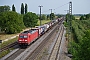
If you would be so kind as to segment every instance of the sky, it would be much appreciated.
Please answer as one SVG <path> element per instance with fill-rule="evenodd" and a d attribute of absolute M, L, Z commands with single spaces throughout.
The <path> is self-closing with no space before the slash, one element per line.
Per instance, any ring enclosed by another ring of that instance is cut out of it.
<path fill-rule="evenodd" d="M 72 1 L 72 14 L 86 14 L 90 13 L 90 0 L 0 0 L 0 6 L 7 5 L 9 5 L 11 8 L 12 10 L 12 7 L 13 3 L 15 7 L 17 12 L 20 13 L 21 5 L 21 3 L 24 3 L 25 6 L 25 2 L 28 6 L 28 10 L 29 12 L 33 12 L 37 14 L 41 13 L 40 12 L 40 8 L 37 6 L 44 6 L 41 8 L 42 14 L 50 14 L 51 12 L 49 9 L 53 9 L 52 10 L 53 13 L 58 14 L 65 14 L 68 12 L 65 10 L 69 10 L 69 2 Z"/>

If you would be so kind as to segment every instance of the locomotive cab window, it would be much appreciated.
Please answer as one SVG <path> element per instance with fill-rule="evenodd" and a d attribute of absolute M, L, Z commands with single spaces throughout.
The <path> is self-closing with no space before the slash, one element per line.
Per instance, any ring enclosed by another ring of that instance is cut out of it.
<path fill-rule="evenodd" d="M 23 36 L 20 36 L 20 38 L 23 38 Z"/>
<path fill-rule="evenodd" d="M 24 38 L 27 38 L 27 36 L 24 36 Z"/>

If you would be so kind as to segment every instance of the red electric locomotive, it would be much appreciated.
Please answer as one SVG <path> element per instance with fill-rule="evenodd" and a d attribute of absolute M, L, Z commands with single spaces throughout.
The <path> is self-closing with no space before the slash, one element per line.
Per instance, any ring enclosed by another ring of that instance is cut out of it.
<path fill-rule="evenodd" d="M 28 45 L 39 37 L 39 35 L 38 30 L 27 30 L 29 31 L 25 31 L 19 35 L 18 42 L 20 46 L 24 45 Z"/>

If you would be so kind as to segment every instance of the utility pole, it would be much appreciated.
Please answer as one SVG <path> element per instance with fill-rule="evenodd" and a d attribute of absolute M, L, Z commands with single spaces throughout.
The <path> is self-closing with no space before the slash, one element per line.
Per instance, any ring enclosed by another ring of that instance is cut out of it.
<path fill-rule="evenodd" d="M 69 37 L 71 42 L 72 42 L 72 22 L 71 24 L 72 20 L 72 2 L 70 0 L 69 5 Z M 72 52 L 73 47 L 71 46 L 71 54 Z M 73 44 L 69 44 L 71 45 Z M 72 55 L 71 56 L 72 58 Z"/>
<path fill-rule="evenodd" d="M 72 26 L 71 22 L 72 18 L 72 2 L 70 0 L 69 5 L 69 15 L 70 13 L 69 17 L 69 21 L 70 23 L 69 22 L 70 28 L 70 33 L 72 30 Z"/>
<path fill-rule="evenodd" d="M 69 15 L 69 10 L 63 10 L 67 12 L 66 15 L 66 22 L 68 22 L 67 15 L 68 13 Z"/>
<path fill-rule="evenodd" d="M 48 9 L 51 10 L 51 16 L 50 17 L 52 21 L 52 9 Z"/>
<path fill-rule="evenodd" d="M 70 0 L 69 5 L 69 12 L 71 16 L 72 14 L 72 2 Z"/>
<path fill-rule="evenodd" d="M 44 7 L 42 6 L 37 6 L 40 7 L 40 27 L 41 25 L 41 7 Z"/>
<path fill-rule="evenodd" d="M 52 9 L 48 9 L 51 10 L 51 14 L 52 13 Z"/>
<path fill-rule="evenodd" d="M 69 27 L 69 31 L 68 31 L 69 35 L 71 35 L 70 33 L 71 33 L 72 30 L 71 20 L 72 20 L 72 2 L 71 1 L 69 2 L 69 19 L 68 19 L 68 27 Z M 70 37 L 72 37 L 70 36 Z"/>
<path fill-rule="evenodd" d="M 54 14 L 56 17 L 56 13 L 54 8 Z M 56 19 L 54 16 L 54 21 Z"/>

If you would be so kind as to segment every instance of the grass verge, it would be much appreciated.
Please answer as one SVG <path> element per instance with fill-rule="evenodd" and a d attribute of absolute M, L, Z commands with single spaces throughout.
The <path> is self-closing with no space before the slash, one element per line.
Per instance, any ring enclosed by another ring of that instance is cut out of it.
<path fill-rule="evenodd" d="M 0 43 L 0 48 L 8 45 L 12 43 L 13 43 L 18 40 L 18 37 L 15 38 L 7 41 L 6 41 L 1 44 Z"/>
<path fill-rule="evenodd" d="M 42 25 L 51 21 L 52 20 L 41 20 L 41 23 Z M 37 24 L 40 25 L 40 21 L 39 19 Z"/>
<path fill-rule="evenodd" d="M 10 40 L 9 40 L 1 44 L 0 43 L 0 48 L 4 48 L 3 47 L 15 42 L 16 40 L 17 42 L 18 37 L 15 38 Z M 6 54 L 10 53 L 11 50 L 15 50 L 12 48 L 10 48 L 10 49 L 2 51 L 1 53 L 0 51 L 0 58 L 4 57 Z"/>
<path fill-rule="evenodd" d="M 0 58 L 4 57 L 5 55 L 9 53 L 13 50 L 15 49 L 11 48 L 7 50 L 5 50 L 2 52 L 0 52 Z"/>

